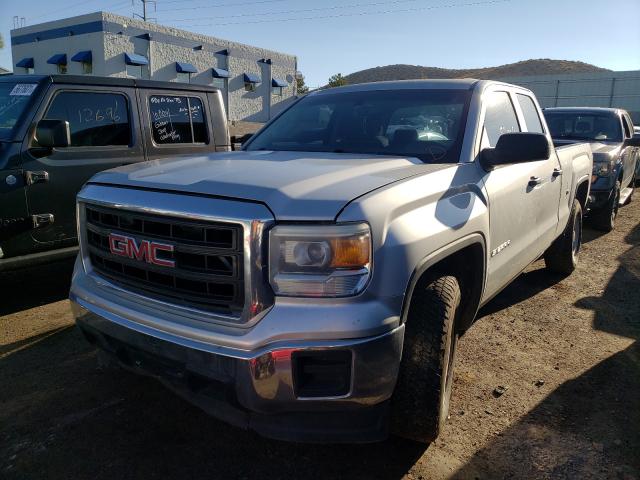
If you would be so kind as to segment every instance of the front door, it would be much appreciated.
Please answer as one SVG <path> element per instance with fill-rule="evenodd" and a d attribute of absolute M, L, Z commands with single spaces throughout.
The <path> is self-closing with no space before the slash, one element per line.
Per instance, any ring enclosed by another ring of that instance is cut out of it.
<path fill-rule="evenodd" d="M 75 197 L 84 183 L 97 172 L 142 159 L 143 155 L 140 137 L 134 126 L 138 124 L 138 116 L 135 91 L 129 88 L 114 89 L 107 87 L 76 88 L 68 86 L 59 86 L 53 90 L 37 118 L 65 120 L 69 122 L 72 143 L 66 148 L 43 149 L 39 147 L 32 134 L 25 142 L 22 160 L 26 178 L 31 180 L 27 186 L 27 198 L 30 215 L 34 216 L 40 225 L 32 231 L 33 238 L 38 242 L 60 247 L 76 243 Z"/>

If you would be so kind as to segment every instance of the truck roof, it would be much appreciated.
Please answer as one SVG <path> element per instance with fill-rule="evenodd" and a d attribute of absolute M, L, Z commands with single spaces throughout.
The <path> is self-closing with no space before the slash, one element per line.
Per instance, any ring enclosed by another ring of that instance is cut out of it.
<path fill-rule="evenodd" d="M 378 90 L 398 90 L 419 89 L 426 90 L 430 89 L 459 90 L 471 90 L 479 86 L 483 87 L 492 84 L 500 84 L 526 91 L 530 90 L 520 86 L 492 80 L 484 80 L 469 78 L 464 78 L 460 79 L 424 79 L 404 80 L 386 81 L 365 83 L 349 85 L 323 90 L 315 90 L 308 95 L 320 95 L 328 93 L 343 92 L 371 91 Z"/>
<path fill-rule="evenodd" d="M 544 109 L 545 112 L 551 111 L 556 112 L 561 112 L 584 113 L 600 113 L 619 114 L 625 111 L 619 108 L 599 107 L 549 107 Z"/>
<path fill-rule="evenodd" d="M 365 83 L 349 85 L 325 90 L 317 90 L 310 93 L 314 95 L 327 93 L 359 91 L 386 90 L 413 89 L 456 89 L 465 90 L 473 88 L 480 80 L 472 79 L 430 79 L 426 80 L 406 80 L 386 81 Z"/>
<path fill-rule="evenodd" d="M 15 83 L 17 82 L 65 84 L 102 86 L 136 87 L 143 88 L 164 89 L 194 91 L 217 91 L 217 88 L 210 86 L 198 84 L 191 84 L 129 78 L 109 77 L 105 77 L 89 75 L 32 75 L 12 75 L 0 76 L 0 82 L 8 82 Z"/>

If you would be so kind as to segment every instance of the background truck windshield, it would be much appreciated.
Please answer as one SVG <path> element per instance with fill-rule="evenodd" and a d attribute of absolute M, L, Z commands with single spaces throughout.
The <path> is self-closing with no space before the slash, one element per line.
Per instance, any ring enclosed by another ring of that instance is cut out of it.
<path fill-rule="evenodd" d="M 558 139 L 567 139 L 601 141 L 622 141 L 622 131 L 620 122 L 617 116 L 608 114 L 603 114 L 579 112 L 545 112 L 545 117 L 547 121 L 552 137 Z"/>
<path fill-rule="evenodd" d="M 9 138 L 12 131 L 26 107 L 35 88 L 36 84 L 26 84 L 8 83 L 2 82 L 0 85 L 0 140 Z"/>
<path fill-rule="evenodd" d="M 300 151 L 410 156 L 431 163 L 458 163 L 459 156 L 470 92 L 465 90 L 381 90 L 372 91 L 324 93 L 305 97 L 279 117 L 247 145 L 247 150 Z"/>

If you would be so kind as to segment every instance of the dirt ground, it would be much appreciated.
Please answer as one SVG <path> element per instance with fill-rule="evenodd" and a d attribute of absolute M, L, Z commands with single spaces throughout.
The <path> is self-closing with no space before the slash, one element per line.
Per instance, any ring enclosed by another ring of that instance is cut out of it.
<path fill-rule="evenodd" d="M 96 366 L 96 354 L 73 326 L 66 295 L 72 265 L 67 262 L 0 278 L 0 478 L 142 479 L 169 478 L 289 479 L 293 478 L 484 479 L 591 478 L 640 479 L 640 199 L 621 210 L 617 231 L 603 236 L 587 229 L 579 270 L 564 280 L 544 273 L 542 262 L 535 263 L 515 282 L 482 310 L 479 320 L 461 340 L 455 380 L 450 419 L 442 436 L 428 447 L 395 438 L 375 445 L 329 446 L 290 444 L 267 440 L 216 421 L 165 390 L 153 380 L 122 372 L 100 371 Z M 508 387 L 500 397 L 493 394 L 497 386 Z"/>

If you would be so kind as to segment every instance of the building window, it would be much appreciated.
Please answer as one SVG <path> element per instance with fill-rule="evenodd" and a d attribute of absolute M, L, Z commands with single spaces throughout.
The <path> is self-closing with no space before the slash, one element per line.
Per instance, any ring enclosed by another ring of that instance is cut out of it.
<path fill-rule="evenodd" d="M 126 72 L 128 77 L 137 78 L 141 79 L 142 78 L 142 65 L 126 65 Z"/>
<path fill-rule="evenodd" d="M 275 86 L 273 87 L 272 88 L 272 94 L 273 96 L 282 97 L 283 95 L 283 87 Z"/>
<path fill-rule="evenodd" d="M 33 74 L 34 72 L 34 68 L 32 67 L 27 67 L 25 68 L 24 69 L 26 74 Z"/>
<path fill-rule="evenodd" d="M 82 73 L 85 74 L 92 74 L 93 72 L 92 67 L 92 63 L 90 62 L 83 62 L 81 63 L 82 67 Z"/>
<path fill-rule="evenodd" d="M 245 82 L 245 90 L 248 92 L 252 92 L 256 91 L 256 83 L 249 82 Z"/>
<path fill-rule="evenodd" d="M 71 135 L 71 147 L 122 146 L 130 145 L 131 137 L 131 129 L 129 121 L 128 102 L 124 95 L 98 92 L 72 92 L 66 91 L 58 94 L 53 100 L 44 118 L 68 121 Z"/>
<path fill-rule="evenodd" d="M 191 75 L 191 73 L 185 72 L 177 72 L 176 75 L 176 81 L 180 83 L 190 83 Z"/>
<path fill-rule="evenodd" d="M 60 74 L 66 74 L 67 72 L 67 65 L 65 64 L 57 64 L 57 73 Z"/>

